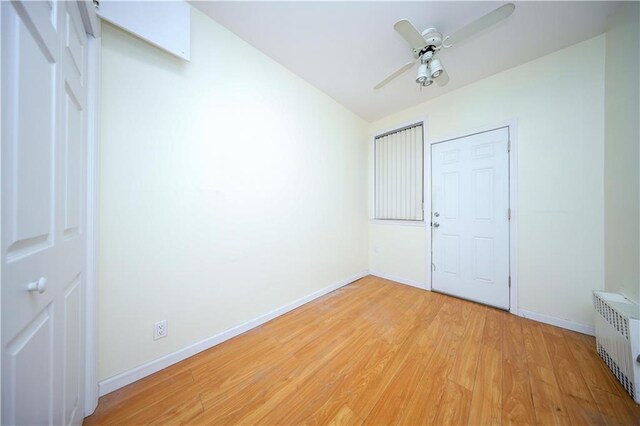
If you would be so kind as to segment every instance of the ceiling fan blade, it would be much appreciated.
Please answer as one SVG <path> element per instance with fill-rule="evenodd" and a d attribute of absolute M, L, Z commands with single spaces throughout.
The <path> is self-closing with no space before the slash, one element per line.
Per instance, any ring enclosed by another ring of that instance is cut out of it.
<path fill-rule="evenodd" d="M 387 84 L 394 79 L 408 70 L 413 67 L 413 66 L 417 60 L 415 60 L 404 65 L 399 69 L 391 74 L 375 86 L 374 85 L 374 90 L 375 90 L 379 89 Z"/>
<path fill-rule="evenodd" d="M 447 46 L 448 47 L 454 46 L 467 39 L 488 28 L 509 17 L 513 12 L 516 6 L 512 3 L 507 3 L 480 18 L 461 28 L 450 36 L 445 38 Z"/>
<path fill-rule="evenodd" d="M 420 32 L 408 21 L 408 20 L 404 19 L 399 21 L 394 24 L 394 29 L 410 44 L 412 48 L 417 49 L 421 49 L 426 45 L 426 41 Z"/>
<path fill-rule="evenodd" d="M 447 72 L 445 71 L 447 70 L 443 70 L 442 74 L 435 79 L 436 84 L 441 87 L 446 85 L 449 81 L 449 77 Z"/>

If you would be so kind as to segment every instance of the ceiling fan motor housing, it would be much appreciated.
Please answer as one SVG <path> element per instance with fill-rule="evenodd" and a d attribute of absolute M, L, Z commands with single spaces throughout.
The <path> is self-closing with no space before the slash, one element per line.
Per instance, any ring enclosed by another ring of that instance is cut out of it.
<path fill-rule="evenodd" d="M 428 60 L 432 58 L 435 52 L 435 50 L 432 46 L 428 45 L 420 49 L 415 49 L 413 50 L 414 58 L 417 59 Z"/>
<path fill-rule="evenodd" d="M 421 33 L 425 41 L 425 45 L 417 50 L 417 48 L 413 50 L 414 58 L 430 59 L 433 55 L 436 52 L 442 48 L 442 42 L 443 38 L 441 33 L 434 28 L 428 28 Z M 424 55 L 428 56 L 424 58 Z"/>
<path fill-rule="evenodd" d="M 443 35 L 434 28 L 428 28 L 422 32 L 422 35 L 426 41 L 427 45 L 432 46 L 435 50 L 439 50 L 442 46 Z"/>

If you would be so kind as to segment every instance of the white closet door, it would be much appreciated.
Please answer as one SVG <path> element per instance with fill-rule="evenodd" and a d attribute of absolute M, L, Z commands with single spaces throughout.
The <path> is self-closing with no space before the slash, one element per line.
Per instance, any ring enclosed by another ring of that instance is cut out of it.
<path fill-rule="evenodd" d="M 1 2 L 2 14 L 2 245 L 2 422 L 8 424 L 82 424 L 84 411 L 84 313 L 86 190 L 86 106 L 87 38 L 76 1 Z"/>
<path fill-rule="evenodd" d="M 509 309 L 509 180 L 508 127 L 432 145 L 432 257 L 433 265 L 432 286 L 434 290 L 504 309 Z"/>

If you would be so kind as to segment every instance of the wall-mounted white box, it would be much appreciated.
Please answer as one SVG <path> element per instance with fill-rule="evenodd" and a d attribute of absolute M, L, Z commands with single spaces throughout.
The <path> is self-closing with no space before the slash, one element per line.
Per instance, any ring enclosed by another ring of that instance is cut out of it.
<path fill-rule="evenodd" d="M 134 1 L 100 0 L 97 15 L 104 20 L 127 31 L 136 36 L 186 61 L 190 61 L 190 5 L 183 1 Z"/>

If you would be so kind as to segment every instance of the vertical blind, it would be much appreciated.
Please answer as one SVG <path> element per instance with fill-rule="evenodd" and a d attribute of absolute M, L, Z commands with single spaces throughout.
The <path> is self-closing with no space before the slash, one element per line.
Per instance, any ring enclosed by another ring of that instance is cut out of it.
<path fill-rule="evenodd" d="M 375 180 L 374 184 L 375 192 L 375 219 L 388 220 L 408 220 L 419 221 L 423 220 L 423 127 L 421 123 L 416 125 L 376 137 L 375 142 Z"/>

